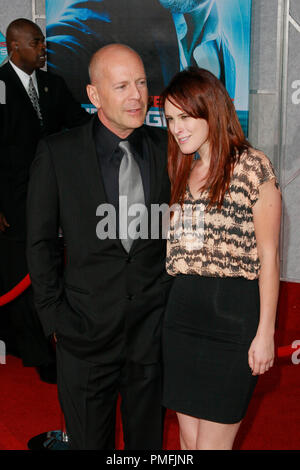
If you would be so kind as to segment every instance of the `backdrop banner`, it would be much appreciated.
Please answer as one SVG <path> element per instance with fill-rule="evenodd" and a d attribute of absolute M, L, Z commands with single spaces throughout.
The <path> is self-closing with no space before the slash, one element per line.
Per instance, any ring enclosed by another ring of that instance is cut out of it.
<path fill-rule="evenodd" d="M 46 31 L 48 47 L 48 69 L 64 77 L 75 97 L 87 108 L 93 110 L 88 101 L 85 88 L 88 81 L 88 64 L 93 53 L 104 45 L 117 42 L 127 44 L 140 54 L 144 62 L 148 79 L 150 96 L 153 96 L 153 104 L 148 113 L 145 123 L 160 127 L 162 124 L 158 108 L 158 96 L 176 72 L 190 65 L 197 65 L 209 70 L 222 80 L 235 104 L 244 132 L 248 135 L 248 111 L 249 77 L 251 5 L 251 0 L 95 0 L 91 1 L 73 0 L 46 0 Z"/>
<path fill-rule="evenodd" d="M 7 57 L 6 40 L 4 35 L 0 32 L 0 66 L 5 61 Z"/>

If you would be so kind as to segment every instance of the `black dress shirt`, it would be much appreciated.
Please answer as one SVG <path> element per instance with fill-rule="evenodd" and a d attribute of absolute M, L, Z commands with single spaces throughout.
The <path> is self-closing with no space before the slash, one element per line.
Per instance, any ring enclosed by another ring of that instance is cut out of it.
<path fill-rule="evenodd" d="M 117 221 L 119 213 L 119 170 L 121 161 L 123 156 L 123 152 L 118 146 L 122 140 L 126 140 L 130 143 L 130 147 L 135 159 L 139 166 L 142 180 L 146 206 L 150 198 L 150 158 L 148 149 L 143 140 L 143 133 L 142 128 L 135 129 L 126 139 L 122 139 L 112 132 L 102 124 L 99 118 L 95 117 L 93 133 L 95 141 L 99 165 L 103 180 L 104 187 L 108 203 L 112 204 L 116 208 Z"/>

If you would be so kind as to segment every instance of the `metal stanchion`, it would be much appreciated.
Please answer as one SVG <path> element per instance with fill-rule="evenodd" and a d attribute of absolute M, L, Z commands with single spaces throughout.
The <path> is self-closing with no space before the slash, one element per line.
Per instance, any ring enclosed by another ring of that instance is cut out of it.
<path fill-rule="evenodd" d="M 65 422 L 63 414 L 61 414 L 61 430 L 51 431 L 46 432 L 38 435 L 34 437 L 29 440 L 28 445 L 29 450 L 69 450 L 68 436 L 66 431 Z"/>

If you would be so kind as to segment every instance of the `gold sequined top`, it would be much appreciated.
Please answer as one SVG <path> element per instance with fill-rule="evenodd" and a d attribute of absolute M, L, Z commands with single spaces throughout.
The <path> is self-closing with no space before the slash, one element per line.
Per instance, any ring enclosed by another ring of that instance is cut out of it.
<path fill-rule="evenodd" d="M 195 274 L 211 277 L 243 277 L 250 280 L 258 278 L 260 269 L 260 262 L 258 257 L 252 209 L 259 197 L 259 186 L 263 183 L 273 179 L 279 191 L 279 186 L 271 163 L 264 153 L 251 148 L 243 153 L 234 168 L 229 189 L 225 195 L 221 211 L 214 207 L 207 210 L 208 202 L 208 191 L 203 191 L 196 201 L 187 187 L 182 208 L 178 205 L 171 222 L 168 236 L 166 268 L 170 275 L 183 274 Z"/>

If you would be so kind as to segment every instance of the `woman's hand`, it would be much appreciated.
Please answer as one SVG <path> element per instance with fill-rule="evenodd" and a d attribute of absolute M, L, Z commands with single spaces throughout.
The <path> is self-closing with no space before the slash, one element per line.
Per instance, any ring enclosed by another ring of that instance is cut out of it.
<path fill-rule="evenodd" d="M 9 226 L 10 228 L 10 226 L 7 221 L 5 216 L 1 211 L 0 214 L 0 230 L 1 232 L 5 232 L 5 231 Z"/>
<path fill-rule="evenodd" d="M 250 367 L 252 371 L 252 375 L 259 375 L 263 374 L 267 371 L 273 366 L 275 354 L 274 349 L 274 338 L 273 334 L 269 335 L 263 335 L 258 333 L 254 338 L 249 349 L 248 354 L 248 362 Z"/>

